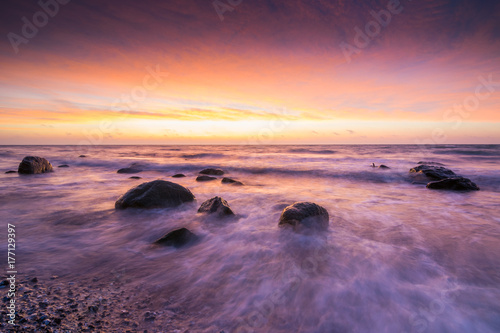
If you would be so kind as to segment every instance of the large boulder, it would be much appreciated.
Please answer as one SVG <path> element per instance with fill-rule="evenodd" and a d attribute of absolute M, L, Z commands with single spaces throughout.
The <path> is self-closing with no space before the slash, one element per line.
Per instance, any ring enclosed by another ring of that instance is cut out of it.
<path fill-rule="evenodd" d="M 455 177 L 428 183 L 426 188 L 433 189 L 449 190 L 460 191 L 476 191 L 481 189 L 473 182 L 470 179 L 462 177 Z"/>
<path fill-rule="evenodd" d="M 428 179 L 435 180 L 440 180 L 448 178 L 456 177 L 457 176 L 452 170 L 439 166 L 422 164 L 414 168 L 410 169 L 410 173 L 413 173 L 417 175 L 425 175 Z"/>
<path fill-rule="evenodd" d="M 44 158 L 35 156 L 26 156 L 19 165 L 18 169 L 18 173 L 23 174 L 36 174 L 54 171 L 51 163 Z"/>
<path fill-rule="evenodd" d="M 200 174 L 209 175 L 223 175 L 224 173 L 224 171 L 223 170 L 211 168 L 207 168 L 199 172 Z"/>
<path fill-rule="evenodd" d="M 210 199 L 202 203 L 202 204 L 198 210 L 199 213 L 204 213 L 211 214 L 215 213 L 219 215 L 220 216 L 227 216 L 234 215 L 234 213 L 231 209 L 227 201 L 222 198 L 218 196 L 215 197 Z"/>
<path fill-rule="evenodd" d="M 159 239 L 154 242 L 154 244 L 166 246 L 172 246 L 178 248 L 186 245 L 190 243 L 195 242 L 199 237 L 186 228 L 180 228 L 167 233 Z"/>
<path fill-rule="evenodd" d="M 321 230 L 327 230 L 329 223 L 329 215 L 326 209 L 312 202 L 297 202 L 284 209 L 280 217 L 279 226 L 292 225 L 295 231 L 302 230 L 303 228 Z"/>
<path fill-rule="evenodd" d="M 146 208 L 144 209 L 156 208 L 175 207 L 181 205 L 182 203 L 194 201 L 195 197 L 190 190 L 178 184 L 162 180 L 156 180 L 151 182 L 143 183 L 129 190 L 116 201 L 115 206 L 116 209 L 136 208 Z"/>

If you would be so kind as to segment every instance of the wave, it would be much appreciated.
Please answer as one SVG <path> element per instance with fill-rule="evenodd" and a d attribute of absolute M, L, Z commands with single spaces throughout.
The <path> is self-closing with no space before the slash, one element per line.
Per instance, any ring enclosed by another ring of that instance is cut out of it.
<path fill-rule="evenodd" d="M 436 151 L 432 152 L 435 154 L 442 155 L 457 155 L 476 156 L 500 156 L 500 151 L 495 151 L 475 150 L 445 150 L 443 151 Z"/>
<path fill-rule="evenodd" d="M 304 153 L 315 154 L 328 155 L 337 153 L 337 151 L 333 150 L 327 150 L 329 149 L 321 150 L 316 150 L 304 148 L 294 148 L 296 149 L 291 149 L 286 152 L 295 153 Z"/>
<path fill-rule="evenodd" d="M 181 155 L 181 157 L 191 159 L 208 158 L 208 157 L 219 158 L 225 157 L 225 155 L 224 154 L 210 153 L 200 153 L 196 154 L 185 154 Z"/>

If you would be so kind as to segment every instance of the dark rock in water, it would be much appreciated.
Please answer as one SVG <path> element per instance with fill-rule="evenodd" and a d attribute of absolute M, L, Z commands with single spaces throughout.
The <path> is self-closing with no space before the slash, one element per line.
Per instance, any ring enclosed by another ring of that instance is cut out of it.
<path fill-rule="evenodd" d="M 208 168 L 199 172 L 200 174 L 211 175 L 223 175 L 224 173 L 224 171 L 219 169 Z"/>
<path fill-rule="evenodd" d="M 244 185 L 242 182 L 238 181 L 235 180 L 230 178 L 224 177 L 221 181 L 221 183 L 228 184 L 239 185 L 241 185 L 239 186 Z"/>
<path fill-rule="evenodd" d="M 391 168 L 385 165 L 381 165 L 377 168 L 382 169 L 389 169 Z"/>
<path fill-rule="evenodd" d="M 454 177 L 458 176 L 451 170 L 443 167 L 430 165 L 427 165 L 423 164 L 425 165 L 420 165 L 414 168 L 410 169 L 410 173 L 422 174 L 432 180 L 440 180 Z"/>
<path fill-rule="evenodd" d="M 285 208 L 280 217 L 279 226 L 290 225 L 294 227 L 294 230 L 298 231 L 304 227 L 309 229 L 326 230 L 329 224 L 329 215 L 326 209 L 312 202 L 297 202 Z"/>
<path fill-rule="evenodd" d="M 45 159 L 40 157 L 32 156 L 28 156 L 23 159 L 18 168 L 18 172 L 21 174 L 36 174 L 54 171 L 52 165 Z"/>
<path fill-rule="evenodd" d="M 88 156 L 84 155 L 81 155 L 78 157 L 82 158 L 86 158 Z"/>
<path fill-rule="evenodd" d="M 452 190 L 457 191 L 477 191 L 481 189 L 473 182 L 469 179 L 462 177 L 456 177 L 454 178 L 450 178 L 437 181 L 428 183 L 426 187 L 430 189 Z"/>
<path fill-rule="evenodd" d="M 168 246 L 173 246 L 177 248 L 184 246 L 197 240 L 198 236 L 193 233 L 189 230 L 185 228 L 181 228 L 172 231 L 166 234 L 162 237 L 154 242 L 154 244 Z"/>
<path fill-rule="evenodd" d="M 59 165 L 58 168 L 69 168 L 69 165 L 65 164 L 61 165 Z"/>
<path fill-rule="evenodd" d="M 127 168 L 123 168 L 118 170 L 117 173 L 122 174 L 130 174 L 139 173 L 143 171 L 143 170 L 137 168 L 131 167 Z"/>
<path fill-rule="evenodd" d="M 171 177 L 175 178 L 180 178 L 187 177 L 183 174 L 176 174 Z"/>
<path fill-rule="evenodd" d="M 17 171 L 9 170 L 10 171 L 6 171 L 5 174 L 9 174 L 18 173 Z"/>
<path fill-rule="evenodd" d="M 178 184 L 162 180 L 156 180 L 151 182 L 143 183 L 131 189 L 123 195 L 116 201 L 115 206 L 116 209 L 136 208 L 147 208 L 145 209 L 155 208 L 176 207 L 183 203 L 193 201 L 195 198 L 190 190 Z"/>
<path fill-rule="evenodd" d="M 135 176 L 131 176 L 133 177 L 129 177 L 129 179 L 134 179 L 138 180 L 139 179 L 143 179 L 141 177 Z"/>
<path fill-rule="evenodd" d="M 207 213 L 209 214 L 216 213 L 220 216 L 223 216 L 234 215 L 234 213 L 229 206 L 229 205 L 226 200 L 218 196 L 215 197 L 210 199 L 206 201 L 202 204 L 198 210 L 198 213 Z"/>
<path fill-rule="evenodd" d="M 209 176 L 201 175 L 203 176 L 198 176 L 196 179 L 196 181 L 210 181 L 215 180 L 218 178 Z"/>
<path fill-rule="evenodd" d="M 421 161 L 416 164 L 422 165 L 420 164 L 430 165 L 434 165 L 443 166 L 444 164 L 436 162 L 431 162 Z"/>

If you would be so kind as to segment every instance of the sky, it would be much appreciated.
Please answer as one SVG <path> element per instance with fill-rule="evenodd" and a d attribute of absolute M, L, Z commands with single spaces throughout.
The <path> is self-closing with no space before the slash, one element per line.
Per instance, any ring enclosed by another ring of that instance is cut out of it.
<path fill-rule="evenodd" d="M 140 1 L 56 0 L 24 1 L 4 0 L 0 13 L 0 144 L 371 144 L 382 143 L 407 144 L 500 143 L 500 1 L 448 0 L 301 0 L 198 0 Z"/>

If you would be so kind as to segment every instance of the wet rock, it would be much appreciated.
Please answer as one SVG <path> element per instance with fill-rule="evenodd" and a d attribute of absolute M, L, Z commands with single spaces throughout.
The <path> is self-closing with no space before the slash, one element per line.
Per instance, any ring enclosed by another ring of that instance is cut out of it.
<path fill-rule="evenodd" d="M 457 191 L 477 191 L 481 189 L 473 182 L 469 179 L 462 177 L 456 177 L 454 178 L 450 178 L 437 181 L 428 183 L 426 187 L 430 189 L 450 190 Z"/>
<path fill-rule="evenodd" d="M 178 184 L 162 180 L 156 180 L 154 181 L 141 184 L 131 189 L 123 195 L 116 201 L 115 206 L 116 209 L 136 208 L 158 208 L 175 207 L 181 205 L 182 203 L 194 201 L 195 197 L 190 190 Z"/>
<path fill-rule="evenodd" d="M 81 155 L 78 157 L 82 158 L 86 158 L 88 156 L 84 155 Z"/>
<path fill-rule="evenodd" d="M 285 208 L 280 216 L 279 225 L 280 226 L 290 225 L 294 227 L 294 230 L 300 230 L 304 228 L 320 230 L 327 230 L 329 223 L 329 215 L 326 209 L 312 202 L 297 202 Z"/>
<path fill-rule="evenodd" d="M 198 210 L 198 213 L 204 213 L 211 214 L 216 213 L 220 216 L 227 216 L 234 215 L 234 214 L 226 200 L 218 196 L 215 197 L 208 200 L 203 203 L 202 204 Z"/>
<path fill-rule="evenodd" d="M 378 166 L 379 169 L 389 169 L 391 168 L 387 166 L 382 164 L 383 165 Z"/>
<path fill-rule="evenodd" d="M 424 175 L 428 178 L 432 180 L 441 180 L 458 176 L 451 170 L 440 166 L 429 165 L 423 164 L 411 169 L 410 168 L 410 173 L 413 173 L 417 175 Z"/>
<path fill-rule="evenodd" d="M 17 173 L 17 171 L 9 170 L 10 171 L 6 171 L 5 174 L 12 174 Z"/>
<path fill-rule="evenodd" d="M 210 181 L 215 180 L 218 178 L 209 176 L 201 175 L 196 178 L 196 181 Z"/>
<path fill-rule="evenodd" d="M 221 180 L 221 183 L 226 184 L 240 185 L 238 186 L 245 185 L 242 182 L 238 181 L 235 180 L 230 178 L 225 177 Z"/>
<path fill-rule="evenodd" d="M 420 164 L 431 165 L 443 166 L 444 164 L 438 162 L 426 161 L 420 161 L 416 164 L 422 165 Z"/>
<path fill-rule="evenodd" d="M 128 178 L 131 179 L 136 179 L 134 180 L 143 179 L 140 177 L 136 176 L 132 176 Z"/>
<path fill-rule="evenodd" d="M 137 168 L 133 167 L 129 167 L 127 168 L 122 168 L 117 171 L 117 173 L 122 174 L 130 174 L 139 173 L 143 171 L 144 170 Z"/>
<path fill-rule="evenodd" d="M 37 174 L 41 173 L 50 172 L 54 170 L 50 162 L 43 158 L 35 156 L 26 156 L 19 165 L 18 170 L 19 174 Z"/>
<path fill-rule="evenodd" d="M 224 173 L 224 171 L 223 170 L 211 168 L 207 168 L 199 172 L 200 174 L 209 175 L 223 175 Z"/>
<path fill-rule="evenodd" d="M 183 174 L 176 174 L 171 177 L 175 178 L 180 178 L 187 177 Z"/>
<path fill-rule="evenodd" d="M 177 248 L 184 246 L 197 240 L 199 237 L 186 228 L 181 228 L 169 232 L 159 239 L 154 242 L 154 244 L 168 246 L 173 246 Z"/>
<path fill-rule="evenodd" d="M 69 168 L 69 165 L 65 164 L 61 165 L 59 165 L 58 168 Z"/>

